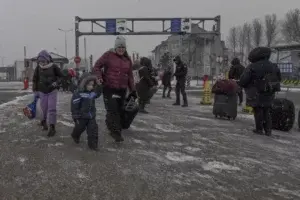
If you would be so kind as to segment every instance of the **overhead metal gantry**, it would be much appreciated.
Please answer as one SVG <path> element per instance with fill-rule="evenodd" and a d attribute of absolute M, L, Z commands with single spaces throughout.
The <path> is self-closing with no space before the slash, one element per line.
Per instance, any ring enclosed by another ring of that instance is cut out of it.
<path fill-rule="evenodd" d="M 217 16 L 212 18 L 81 18 L 77 16 L 75 18 L 75 56 L 79 56 L 79 40 L 80 36 L 86 36 L 90 35 L 94 36 L 113 35 L 174 35 L 190 34 L 190 32 L 184 30 L 184 28 L 191 29 L 191 27 L 188 27 L 188 24 L 198 24 L 201 28 L 205 30 L 205 22 L 210 21 L 214 22 L 214 28 L 208 31 L 204 31 L 196 34 L 205 34 L 220 35 L 221 25 L 221 17 Z M 161 29 L 157 31 L 135 31 L 135 22 L 161 22 Z M 91 31 L 80 31 L 79 28 L 80 22 L 90 22 L 91 26 Z M 95 26 L 101 27 L 103 31 L 101 32 L 93 30 Z M 130 27 L 123 24 L 128 22 L 132 25 Z M 169 27 L 165 27 L 168 22 L 172 25 Z M 122 22 L 123 26 L 117 26 Z"/>

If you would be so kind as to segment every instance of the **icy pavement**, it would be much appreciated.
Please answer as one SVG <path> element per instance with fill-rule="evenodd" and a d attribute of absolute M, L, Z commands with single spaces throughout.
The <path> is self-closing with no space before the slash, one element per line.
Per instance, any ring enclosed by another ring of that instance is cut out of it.
<path fill-rule="evenodd" d="M 276 137 L 269 138 L 265 136 L 252 135 L 251 131 L 253 122 L 252 116 L 240 114 L 236 121 L 217 120 L 211 115 L 212 106 L 198 106 L 199 99 L 190 99 L 190 107 L 186 109 L 171 106 L 172 100 L 161 101 L 158 96 L 153 99 L 149 107 L 150 115 L 138 115 L 130 130 L 124 132 L 125 142 L 119 145 L 114 143 L 108 135 L 104 123 L 104 112 L 102 98 L 98 101 L 98 119 L 100 130 L 100 152 L 90 152 L 86 146 L 86 141 L 82 141 L 80 145 L 73 144 L 69 136 L 73 126 L 69 111 L 69 104 L 70 94 L 60 93 L 58 111 L 58 135 L 53 138 L 47 138 L 35 121 L 25 120 L 20 109 L 31 100 L 32 96 L 28 95 L 2 107 L 0 113 L 2 121 L 0 133 L 0 199 L 6 200 L 20 199 L 25 200 L 64 199 L 80 200 L 84 199 L 91 200 L 202 200 L 236 200 L 268 199 L 273 200 L 300 199 L 300 135 L 297 130 L 287 133 L 274 132 Z"/>

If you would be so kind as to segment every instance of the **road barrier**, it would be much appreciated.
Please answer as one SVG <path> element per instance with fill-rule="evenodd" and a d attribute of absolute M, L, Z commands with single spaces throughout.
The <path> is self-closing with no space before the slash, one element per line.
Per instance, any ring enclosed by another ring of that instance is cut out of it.
<path fill-rule="evenodd" d="M 299 79 L 295 80 L 294 78 L 294 80 L 290 79 L 285 79 L 281 81 L 281 85 L 282 84 L 286 86 L 288 85 L 291 86 L 300 86 L 300 80 Z"/>
<path fill-rule="evenodd" d="M 211 81 L 208 80 L 204 81 L 204 83 L 203 94 L 202 99 L 200 103 L 200 104 L 205 105 L 211 105 L 212 103 L 212 95 L 211 91 L 210 82 Z"/>
<path fill-rule="evenodd" d="M 192 77 L 191 76 L 187 76 L 186 81 L 186 87 L 190 87 L 191 85 L 191 81 Z"/>

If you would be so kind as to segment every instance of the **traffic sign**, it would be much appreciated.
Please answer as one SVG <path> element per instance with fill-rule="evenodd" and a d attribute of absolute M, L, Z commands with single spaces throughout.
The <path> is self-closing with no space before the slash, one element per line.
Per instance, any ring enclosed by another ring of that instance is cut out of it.
<path fill-rule="evenodd" d="M 110 20 L 106 20 L 106 33 L 110 33 L 115 34 L 117 32 L 116 29 L 116 20 L 114 19 L 108 19 Z"/>
<path fill-rule="evenodd" d="M 78 56 L 77 55 L 74 59 L 74 61 L 77 65 L 78 64 L 81 62 L 81 58 Z"/>
<path fill-rule="evenodd" d="M 176 33 L 182 32 L 181 31 L 181 22 L 182 22 L 181 18 L 173 18 L 175 19 L 171 19 L 171 32 Z"/>
<path fill-rule="evenodd" d="M 182 32 L 191 33 L 191 19 L 189 18 L 182 18 L 181 25 L 181 30 Z"/>
<path fill-rule="evenodd" d="M 116 19 L 116 32 L 121 33 L 126 33 L 127 31 L 127 23 L 126 19 Z"/>

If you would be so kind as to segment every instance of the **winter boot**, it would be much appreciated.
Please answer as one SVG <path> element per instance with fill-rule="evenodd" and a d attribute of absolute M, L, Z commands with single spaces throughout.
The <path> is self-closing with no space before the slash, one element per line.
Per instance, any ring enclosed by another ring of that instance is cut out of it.
<path fill-rule="evenodd" d="M 89 149 L 93 150 L 94 151 L 98 151 L 98 147 L 97 142 L 88 142 L 88 145 Z"/>
<path fill-rule="evenodd" d="M 115 138 L 115 142 L 119 142 L 117 143 L 122 142 L 124 141 L 124 139 L 121 134 L 121 132 L 114 132 Z"/>
<path fill-rule="evenodd" d="M 272 136 L 272 131 L 270 130 L 266 131 L 265 130 L 265 135 L 268 136 Z"/>
<path fill-rule="evenodd" d="M 48 137 L 52 137 L 56 134 L 55 125 L 54 124 L 50 124 L 50 128 L 48 132 L 48 136 L 47 134 Z"/>
<path fill-rule="evenodd" d="M 144 114 L 148 114 L 148 113 L 145 109 L 145 103 L 141 101 L 139 105 L 139 112 Z"/>
<path fill-rule="evenodd" d="M 72 134 L 71 135 L 71 136 L 73 140 L 76 144 L 79 144 L 80 143 L 80 139 Z"/>
<path fill-rule="evenodd" d="M 188 103 L 186 94 L 184 94 L 183 97 L 184 105 L 183 103 L 182 107 L 188 107 Z"/>
<path fill-rule="evenodd" d="M 43 130 L 47 131 L 48 130 L 48 126 L 46 120 L 42 120 L 40 124 L 43 128 Z"/>
<path fill-rule="evenodd" d="M 254 129 L 253 132 L 254 133 L 259 135 L 263 135 L 263 131 L 261 130 Z"/>

